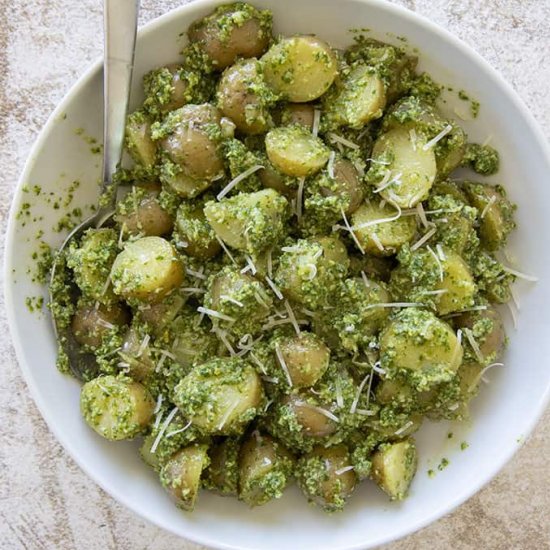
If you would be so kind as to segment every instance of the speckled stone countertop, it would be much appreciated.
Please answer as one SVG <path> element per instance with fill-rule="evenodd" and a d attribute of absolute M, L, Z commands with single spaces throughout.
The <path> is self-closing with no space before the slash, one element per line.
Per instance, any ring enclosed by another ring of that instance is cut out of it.
<path fill-rule="evenodd" d="M 196 550 L 200 547 L 160 530 L 118 504 L 83 473 L 55 440 L 35 407 L 20 373 L 9 338 L 4 311 L 0 308 L 0 355 L 3 360 L 0 378 L 0 549 L 92 550 L 96 549 L 139 550 Z M 4 232 L 12 193 L 32 144 L 51 111 L 75 81 L 102 52 L 102 2 L 98 0 L 0 0 L 0 223 Z M 511 462 L 488 486 L 453 513 L 412 536 L 385 547 L 392 550 L 425 548 L 463 550 L 550 549 L 550 438 L 546 433 L 550 426 L 550 411 L 546 412 L 534 433 Z M 550 43 L 550 0 L 393 0 L 399 4 L 426 16 L 466 41 L 504 75 L 534 113 L 546 136 L 550 137 L 550 64 L 547 59 Z M 143 23 L 181 4 L 186 0 L 142 0 L 141 23 Z"/>

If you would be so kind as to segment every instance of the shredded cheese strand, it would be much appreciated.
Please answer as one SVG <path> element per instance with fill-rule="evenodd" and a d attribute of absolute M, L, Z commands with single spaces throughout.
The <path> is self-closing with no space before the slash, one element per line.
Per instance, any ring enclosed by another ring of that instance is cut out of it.
<path fill-rule="evenodd" d="M 413 252 L 421 247 L 436 233 L 437 229 L 436 227 L 433 227 L 428 231 L 417 241 L 410 247 L 411 252 Z"/>
<path fill-rule="evenodd" d="M 344 221 L 345 227 L 349 232 L 351 236 L 359 250 L 364 256 L 365 252 L 365 251 L 354 232 L 353 229 L 349 223 L 345 213 L 342 207 L 341 206 L 340 210 L 342 217 Z"/>
<path fill-rule="evenodd" d="M 278 299 L 281 300 L 283 299 L 283 295 L 279 289 L 275 284 L 270 278 L 271 277 L 266 276 L 265 279 L 268 284 Z"/>
<path fill-rule="evenodd" d="M 449 123 L 445 128 L 423 146 L 422 151 L 426 151 L 430 149 L 435 146 L 438 142 L 450 132 L 452 131 L 452 127 Z"/>
<path fill-rule="evenodd" d="M 155 454 L 157 448 L 168 426 L 171 422 L 177 413 L 179 408 L 174 407 L 167 417 L 163 423 L 159 432 L 150 450 L 151 454 Z"/>
<path fill-rule="evenodd" d="M 287 379 L 288 383 L 290 387 L 293 387 L 293 383 L 287 365 L 285 361 L 282 353 L 280 349 L 279 344 L 275 344 L 275 352 L 281 367 Z"/>
<path fill-rule="evenodd" d="M 212 317 L 230 322 L 234 322 L 237 320 L 236 319 L 227 315 L 221 313 L 217 311 L 201 306 L 200 305 L 197 309 L 198 313 L 203 313 L 209 316 L 210 317 Z"/>
<path fill-rule="evenodd" d="M 243 172 L 237 176 L 232 180 L 219 192 L 217 196 L 216 195 L 217 200 L 221 200 L 224 197 L 237 185 L 242 181 L 257 171 L 265 167 L 261 165 L 254 165 Z"/>
<path fill-rule="evenodd" d="M 342 137 L 337 134 L 330 132 L 326 134 L 330 141 L 337 143 L 338 143 L 347 147 L 354 150 L 359 150 L 360 148 L 358 145 Z"/>
<path fill-rule="evenodd" d="M 441 261 L 438 256 L 434 251 L 429 245 L 427 245 L 427 249 L 430 253 L 436 262 L 439 272 L 440 281 L 443 281 L 444 277 L 444 272 L 443 267 Z"/>

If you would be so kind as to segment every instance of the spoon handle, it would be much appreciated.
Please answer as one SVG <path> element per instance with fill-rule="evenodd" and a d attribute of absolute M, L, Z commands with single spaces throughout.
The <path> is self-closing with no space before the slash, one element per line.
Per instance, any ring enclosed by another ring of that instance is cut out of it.
<path fill-rule="evenodd" d="M 101 194 L 100 207 L 97 217 L 99 226 L 104 222 L 104 216 L 111 214 L 116 202 L 116 186 L 113 181 L 113 175 L 120 164 L 124 145 L 125 125 L 128 108 L 134 60 L 139 4 L 139 0 L 104 0 L 104 136 L 103 181 Z"/>

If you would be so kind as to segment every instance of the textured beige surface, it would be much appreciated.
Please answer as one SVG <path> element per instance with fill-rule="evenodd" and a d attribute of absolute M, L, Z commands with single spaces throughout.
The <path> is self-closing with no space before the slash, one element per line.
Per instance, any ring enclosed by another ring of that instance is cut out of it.
<path fill-rule="evenodd" d="M 0 549 L 71 549 L 193 550 L 198 548 L 147 523 L 116 503 L 93 483 L 75 464 L 50 434 L 29 395 L 16 363 L 2 312 L 0 318 L 0 355 L 3 359 L 0 377 Z M 101 52 L 101 0 L 0 0 L 0 219 L 4 230 L 11 195 L 31 145 L 50 112 L 76 79 Z M 453 513 L 422 531 L 387 547 L 396 550 L 423 548 L 452 549 L 550 549 L 550 438 L 545 434 L 550 425 L 550 415 L 548 411 L 533 435 L 512 461 L 491 484 Z M 470 44 L 508 79 L 537 117 L 546 135 L 550 136 L 550 64 L 547 59 L 550 46 L 550 0 L 397 0 L 396 3 L 417 11 L 450 30 Z M 182 0 L 142 0 L 141 21 L 145 22 L 180 4 Z"/>

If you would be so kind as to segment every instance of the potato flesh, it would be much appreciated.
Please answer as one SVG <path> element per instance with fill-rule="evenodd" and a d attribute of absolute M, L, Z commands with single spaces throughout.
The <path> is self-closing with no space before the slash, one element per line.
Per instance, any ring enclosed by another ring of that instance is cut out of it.
<path fill-rule="evenodd" d="M 396 216 L 396 209 L 387 204 L 382 207 L 374 202 L 362 204 L 352 215 L 352 224 L 357 238 L 365 251 L 372 255 L 382 257 L 394 254 L 405 244 L 412 240 L 416 232 L 416 223 L 413 217 L 401 217 L 396 220 L 367 225 L 372 222 L 379 220 L 390 219 Z"/>
<path fill-rule="evenodd" d="M 285 38 L 273 46 L 261 59 L 267 84 L 277 93 L 283 95 L 288 101 L 300 103 L 312 101 L 318 98 L 326 92 L 333 82 L 337 74 L 337 64 L 336 59 L 330 47 L 324 42 L 315 37 L 309 36 L 297 36 L 289 38 Z"/>
<path fill-rule="evenodd" d="M 157 146 L 155 142 L 151 139 L 151 125 L 148 120 L 141 118 L 133 118 L 129 116 L 126 128 L 126 141 L 130 154 L 136 163 L 144 167 L 149 168 L 153 166 L 156 160 Z"/>
<path fill-rule="evenodd" d="M 369 122 L 382 116 L 386 103 L 386 95 L 385 86 L 382 80 L 371 67 L 360 65 L 353 69 L 344 80 L 343 86 L 328 112 L 334 111 L 334 116 L 339 123 L 354 128 L 360 128 Z"/>
<path fill-rule="evenodd" d="M 407 440 L 395 443 L 386 444 L 374 454 L 372 462 L 372 476 L 374 480 L 384 492 L 390 496 L 391 500 L 401 500 L 406 497 L 409 487 L 417 468 L 417 454 L 413 441 Z"/>
<path fill-rule="evenodd" d="M 474 298 L 476 291 L 476 286 L 467 264 L 458 254 L 447 249 L 445 249 L 443 253 L 444 260 L 441 261 L 444 273 L 443 280 L 437 285 L 437 290 L 445 290 L 445 292 L 439 296 L 436 306 L 439 315 L 445 315 L 457 311 L 464 310 L 473 305 Z"/>
<path fill-rule="evenodd" d="M 413 330 L 408 330 L 409 316 L 405 309 L 384 329 L 380 337 L 380 351 L 382 359 L 386 351 L 395 354 L 395 363 L 399 368 L 414 371 L 422 371 L 437 366 L 442 366 L 453 371 L 457 370 L 462 361 L 463 349 L 451 327 L 431 313 L 424 312 L 422 316 L 413 326 Z"/>
<path fill-rule="evenodd" d="M 158 302 L 183 282 L 183 266 L 172 245 L 167 241 L 159 237 L 145 237 L 126 244 L 125 248 L 117 257 L 113 265 L 112 276 L 113 286 L 116 293 L 126 299 L 133 299 L 152 302 Z"/>
<path fill-rule="evenodd" d="M 398 128 L 389 131 L 378 138 L 374 146 L 372 155 L 375 160 L 387 152 L 394 158 L 386 168 L 390 173 L 390 181 L 394 180 L 393 184 L 380 191 L 380 195 L 386 200 L 396 204 L 403 208 L 411 208 L 426 198 L 435 180 L 437 171 L 435 155 L 432 147 L 425 150 L 426 141 L 418 136 L 415 140 L 406 129 Z"/>
<path fill-rule="evenodd" d="M 328 161 L 330 154 L 329 150 L 320 139 L 301 127 L 295 126 L 291 127 L 280 127 L 273 130 L 268 133 L 265 140 L 267 154 L 271 163 L 284 174 L 295 177 L 304 177 L 318 172 Z"/>

